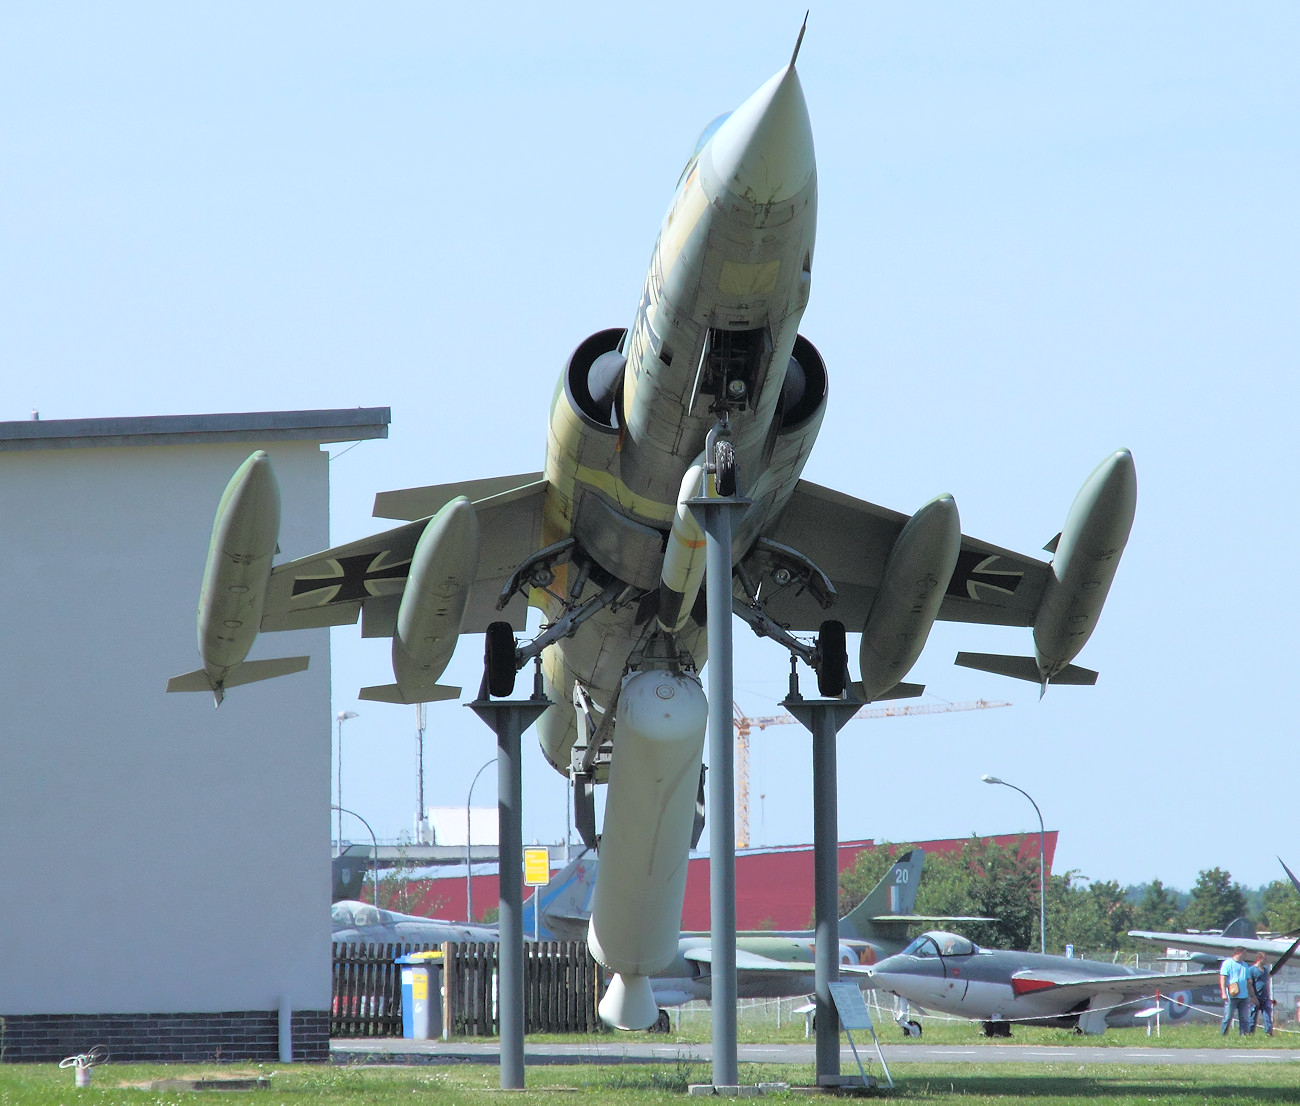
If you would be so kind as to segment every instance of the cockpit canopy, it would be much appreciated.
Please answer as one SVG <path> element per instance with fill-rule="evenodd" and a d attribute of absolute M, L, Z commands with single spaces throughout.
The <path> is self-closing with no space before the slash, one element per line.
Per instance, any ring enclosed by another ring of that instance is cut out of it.
<path fill-rule="evenodd" d="M 903 954 L 919 958 L 951 957 L 972 955 L 980 951 L 978 946 L 966 938 L 956 934 L 939 931 L 930 931 L 918 936 L 903 950 Z"/>
<path fill-rule="evenodd" d="M 396 920 L 389 911 L 377 909 L 370 905 L 356 901 L 342 900 L 331 905 L 332 928 L 336 930 L 340 929 L 383 924 L 390 924 Z"/>
<path fill-rule="evenodd" d="M 681 175 L 679 182 L 687 176 L 698 159 L 700 153 L 704 147 L 730 116 L 730 111 L 717 117 L 706 126 L 699 136 L 689 159 Z"/>

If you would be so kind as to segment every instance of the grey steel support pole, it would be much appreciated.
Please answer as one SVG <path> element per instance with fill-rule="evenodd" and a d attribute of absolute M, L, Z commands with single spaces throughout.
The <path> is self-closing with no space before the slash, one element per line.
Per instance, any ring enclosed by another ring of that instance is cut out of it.
<path fill-rule="evenodd" d="M 497 734 L 499 845 L 499 968 L 498 1003 L 500 1026 L 500 1085 L 503 1090 L 524 1088 L 524 1015 L 522 894 L 523 874 L 521 752 L 521 735 L 551 705 L 538 688 L 529 700 L 490 700 L 481 692 L 481 698 L 467 704 Z"/>
<path fill-rule="evenodd" d="M 706 533 L 709 770 L 708 777 L 708 804 L 711 935 L 712 1072 L 714 1086 L 738 1086 L 735 868 L 733 706 L 732 575 L 732 523 L 750 507 L 750 499 L 705 497 L 686 502 Z"/>
<path fill-rule="evenodd" d="M 861 702 L 841 700 L 805 700 L 791 695 L 782 705 L 813 734 L 813 778 L 815 907 L 816 1079 L 818 1085 L 838 1085 L 840 1081 L 840 1022 L 829 988 L 839 977 L 837 764 L 836 735 L 861 707 Z"/>

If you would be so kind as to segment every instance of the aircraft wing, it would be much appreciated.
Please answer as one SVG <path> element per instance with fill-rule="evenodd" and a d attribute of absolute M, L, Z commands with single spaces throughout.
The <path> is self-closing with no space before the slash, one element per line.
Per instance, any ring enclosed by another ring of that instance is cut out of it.
<path fill-rule="evenodd" d="M 758 972 L 771 972 L 809 974 L 815 971 L 815 967 L 813 961 L 780 961 L 740 949 L 736 949 L 736 962 L 737 970 L 749 973 Z M 698 963 L 711 965 L 711 950 L 708 946 L 686 950 L 682 955 L 684 959 Z"/>
<path fill-rule="evenodd" d="M 1167 947 L 1187 950 L 1194 953 L 1204 953 L 1225 958 L 1231 956 L 1233 950 L 1240 947 L 1252 954 L 1263 953 L 1272 960 L 1278 959 L 1291 947 L 1292 941 L 1288 939 L 1278 939 L 1226 937 L 1216 935 L 1176 933 L 1132 930 L 1127 932 L 1129 936 Z"/>
<path fill-rule="evenodd" d="M 933 916 L 913 914 L 874 915 L 871 921 L 883 923 L 939 923 L 962 922 L 998 922 L 999 918 L 980 916 Z"/>
<path fill-rule="evenodd" d="M 828 617 L 837 618 L 852 630 L 863 626 L 884 573 L 890 550 L 909 516 L 800 479 L 786 508 L 768 530 L 742 562 L 755 580 L 772 566 L 772 542 L 800 552 L 827 575 L 836 590 L 836 601 L 829 611 L 820 606 L 814 590 L 797 580 L 782 589 L 763 591 L 764 605 L 775 620 L 797 632 L 812 632 Z M 1012 626 L 1031 626 L 1051 569 L 1046 562 L 963 535 L 957 564 L 938 615 L 942 620 Z"/>
<path fill-rule="evenodd" d="M 1125 1000 L 1152 995 L 1158 990 L 1167 993 L 1210 984 L 1217 980 L 1219 973 L 1212 971 L 1185 973 L 1145 973 L 1114 977 L 1080 977 L 1067 971 L 1027 969 L 1013 973 L 1010 982 L 1014 993 L 1018 996 L 1049 991 L 1054 995 L 1073 996 L 1081 1000 L 1103 994 Z"/>
<path fill-rule="evenodd" d="M 414 549 L 429 519 L 424 516 L 396 528 L 276 566 L 271 573 L 260 629 L 283 630 L 353 624 L 361 616 L 363 637 L 392 636 Z M 392 496 L 393 510 L 413 505 L 437 509 L 458 495 L 467 495 L 474 504 L 480 535 L 479 566 L 466 608 L 462 633 L 482 633 L 492 621 L 507 621 L 517 630 L 525 629 L 526 607 L 524 595 L 516 595 L 502 612 L 495 607 L 500 590 L 518 564 L 539 548 L 546 481 L 524 476 L 437 486 L 400 493 L 383 493 L 376 499 L 383 504 Z M 527 481 L 513 488 L 500 487 L 517 480 Z"/>

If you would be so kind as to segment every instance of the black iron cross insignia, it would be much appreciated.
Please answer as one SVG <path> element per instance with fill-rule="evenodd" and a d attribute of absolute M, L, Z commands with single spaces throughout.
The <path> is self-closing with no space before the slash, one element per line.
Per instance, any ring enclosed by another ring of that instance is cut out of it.
<path fill-rule="evenodd" d="M 992 565 L 1000 559 L 996 554 L 991 555 L 963 549 L 959 554 L 956 566 L 946 592 L 949 597 L 978 600 L 982 597 L 977 589 L 984 588 L 1007 595 L 1012 595 L 1023 578 L 1023 571 L 994 569 Z"/>
<path fill-rule="evenodd" d="M 349 601 L 365 600 L 379 594 L 371 585 L 379 581 L 406 578 L 409 572 L 410 559 L 390 565 L 382 564 L 389 551 L 382 551 L 377 554 L 365 554 L 331 559 L 330 566 L 337 566 L 338 571 L 325 576 L 307 576 L 295 578 L 292 590 L 293 597 L 329 589 L 336 589 L 335 593 L 323 599 L 320 605 Z"/>

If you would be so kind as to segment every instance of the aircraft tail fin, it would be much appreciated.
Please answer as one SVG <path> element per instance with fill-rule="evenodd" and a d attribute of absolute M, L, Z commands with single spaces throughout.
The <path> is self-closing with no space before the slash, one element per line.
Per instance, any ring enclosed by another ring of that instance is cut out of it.
<path fill-rule="evenodd" d="M 227 670 L 225 677 L 220 683 L 215 683 L 206 669 L 202 668 L 168 679 L 166 692 L 212 692 L 219 704 L 226 689 L 302 671 L 308 668 L 310 657 L 299 656 L 240 662 Z"/>
<path fill-rule="evenodd" d="M 840 920 L 840 935 L 842 939 L 865 940 L 875 937 L 892 937 L 897 940 L 899 931 L 905 931 L 905 923 L 892 920 L 884 922 L 877 920 L 884 917 L 911 914 L 915 903 L 925 856 L 923 848 L 913 848 L 899 857 L 872 891 L 852 910 Z"/>
<path fill-rule="evenodd" d="M 523 906 L 524 931 L 531 934 L 535 925 L 533 911 L 540 909 L 541 930 L 549 932 L 556 940 L 586 940 L 590 914 L 590 901 L 595 887 L 597 859 L 594 851 L 584 849 L 544 886 L 536 889 Z"/>
<path fill-rule="evenodd" d="M 397 684 L 363 687 L 358 694 L 358 698 L 367 700 L 411 705 L 414 701 L 404 697 Z M 421 698 L 419 702 L 432 702 L 459 699 L 462 691 L 462 687 L 446 685 L 434 685 L 430 694 Z"/>
<path fill-rule="evenodd" d="M 1043 681 L 1036 660 L 1032 657 L 980 653 L 958 652 L 954 663 L 964 667 L 1023 680 L 1041 685 Z M 1094 685 L 1098 676 L 1098 672 L 1070 664 L 1049 679 L 1052 685 Z"/>
<path fill-rule="evenodd" d="M 1282 860 L 1278 857 L 1279 861 L 1290 880 L 1298 892 L 1300 892 L 1300 880 Z"/>
<path fill-rule="evenodd" d="M 1257 936 L 1256 927 L 1250 919 L 1245 917 L 1238 917 L 1231 922 L 1222 932 L 1221 936 L 1228 938 L 1249 939 L 1254 940 Z"/>

